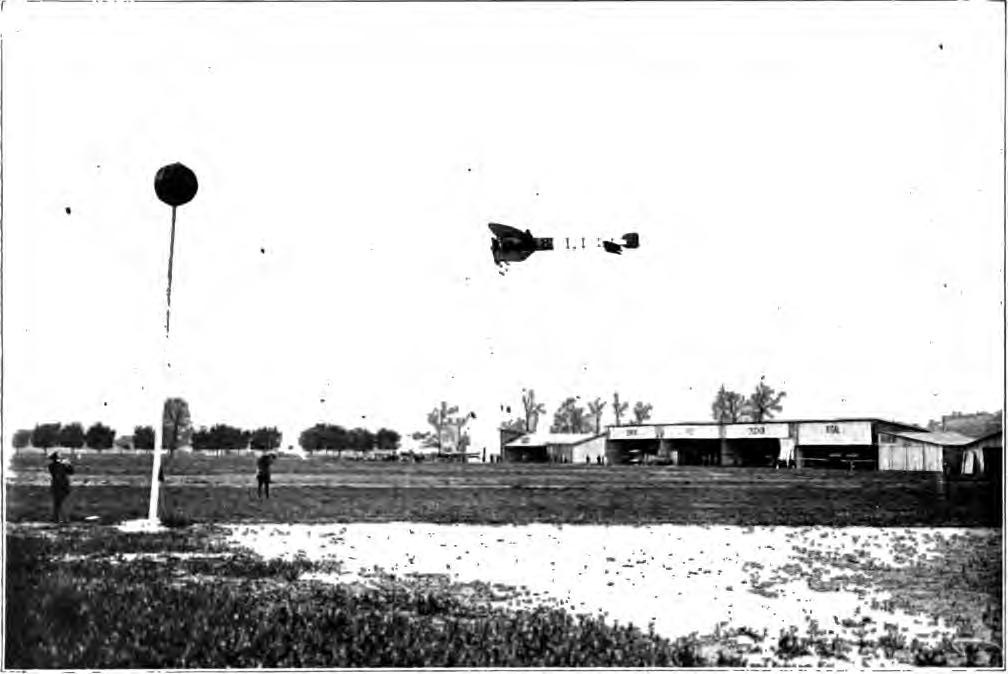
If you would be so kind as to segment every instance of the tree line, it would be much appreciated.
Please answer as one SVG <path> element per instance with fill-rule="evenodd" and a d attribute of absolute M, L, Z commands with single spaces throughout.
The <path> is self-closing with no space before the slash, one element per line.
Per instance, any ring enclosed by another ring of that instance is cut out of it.
<path fill-rule="evenodd" d="M 340 425 L 324 423 L 318 423 L 300 433 L 299 444 L 305 451 L 335 450 L 337 451 L 350 450 L 360 451 L 387 450 L 399 449 L 400 433 L 383 427 L 376 432 L 361 428 L 347 429 Z"/>
<path fill-rule="evenodd" d="M 80 422 L 75 422 L 64 424 L 56 422 L 39 424 L 32 429 L 20 429 L 14 432 L 12 439 L 12 444 L 15 449 L 22 449 L 31 446 L 44 449 L 55 447 L 63 447 L 79 449 L 85 446 L 94 449 L 108 449 L 112 448 L 116 435 L 116 431 L 100 422 L 96 422 L 85 430 Z"/>
<path fill-rule="evenodd" d="M 555 433 L 601 433 L 604 412 L 608 403 L 599 397 L 580 405 L 581 396 L 568 396 L 558 407 L 554 414 L 550 432 Z M 547 412 L 545 405 L 537 400 L 534 389 L 523 390 L 521 398 L 524 414 L 505 423 L 503 429 L 526 433 L 534 433 L 538 427 L 539 418 Z M 612 402 L 613 418 L 616 426 L 621 426 L 630 411 L 629 402 L 621 401 L 619 393 L 614 392 Z M 642 424 L 651 418 L 653 407 L 649 402 L 637 401 L 632 410 L 634 424 Z M 502 411 L 510 415 L 512 409 L 508 406 L 502 406 Z"/>
<path fill-rule="evenodd" d="M 783 409 L 781 402 L 786 395 L 785 391 L 778 391 L 767 383 L 762 376 L 751 394 L 747 396 L 735 391 L 727 390 L 723 384 L 716 395 L 712 407 L 713 418 L 720 423 L 761 422 L 771 419 Z M 582 405 L 580 396 L 568 396 L 556 409 L 550 429 L 551 433 L 601 433 L 605 409 L 611 403 L 598 397 Z M 535 432 L 538 426 L 539 418 L 547 412 L 546 406 L 537 400 L 534 389 L 523 390 L 521 399 L 523 414 L 503 424 L 502 429 L 525 433 Z M 625 419 L 632 417 L 632 424 L 641 425 L 651 419 L 654 406 L 643 401 L 636 402 L 631 409 L 629 401 L 621 400 L 619 392 L 615 392 L 611 401 L 612 418 L 615 426 L 623 425 Z M 502 406 L 502 411 L 510 415 L 512 409 L 508 406 Z"/>
<path fill-rule="evenodd" d="M 59 448 L 107 450 L 116 446 L 122 449 L 153 450 L 155 441 L 155 429 L 150 425 L 135 426 L 131 435 L 117 436 L 116 431 L 100 422 L 96 422 L 85 431 L 79 421 L 66 424 L 46 423 L 37 425 L 32 429 L 19 429 L 13 435 L 12 444 L 15 449 L 33 447 L 42 449 Z M 191 446 L 195 450 L 228 449 L 257 449 L 268 450 L 280 448 L 282 434 L 274 427 L 265 427 L 253 430 L 245 430 L 225 424 L 218 424 L 208 428 L 180 430 L 177 434 L 170 430 L 163 435 L 162 448 L 170 451 L 183 446 Z"/>

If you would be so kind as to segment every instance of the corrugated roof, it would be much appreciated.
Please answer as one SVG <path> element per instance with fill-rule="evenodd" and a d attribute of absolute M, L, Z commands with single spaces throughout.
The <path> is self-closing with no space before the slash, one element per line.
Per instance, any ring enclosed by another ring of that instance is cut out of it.
<path fill-rule="evenodd" d="M 561 445 L 575 445 L 598 437 L 602 437 L 605 434 L 583 433 L 564 433 L 534 432 L 536 433 L 527 434 L 510 442 L 506 443 L 505 447 L 522 447 L 543 446 L 556 444 Z"/>
<path fill-rule="evenodd" d="M 916 441 L 935 445 L 950 446 L 955 446 L 966 445 L 974 442 L 974 439 L 956 432 L 947 431 L 927 432 L 916 432 L 886 431 L 888 434 Z"/>

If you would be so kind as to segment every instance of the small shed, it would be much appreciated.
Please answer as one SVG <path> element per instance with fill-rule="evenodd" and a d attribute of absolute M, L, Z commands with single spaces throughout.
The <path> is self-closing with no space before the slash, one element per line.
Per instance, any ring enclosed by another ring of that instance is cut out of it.
<path fill-rule="evenodd" d="M 963 450 L 973 439 L 955 432 L 914 432 L 891 429 L 879 434 L 878 445 L 878 469 L 882 471 L 901 471 L 960 472 Z"/>
<path fill-rule="evenodd" d="M 537 432 L 524 435 L 504 445 L 504 460 L 508 462 L 539 462 L 584 464 L 604 461 L 606 440 L 606 434 Z"/>

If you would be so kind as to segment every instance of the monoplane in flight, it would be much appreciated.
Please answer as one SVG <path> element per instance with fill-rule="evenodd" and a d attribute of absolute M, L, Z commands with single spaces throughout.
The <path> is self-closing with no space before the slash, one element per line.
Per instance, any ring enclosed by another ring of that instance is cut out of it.
<path fill-rule="evenodd" d="M 535 237 L 528 228 L 524 232 L 515 227 L 497 223 L 489 223 L 489 227 L 494 236 L 490 243 L 494 261 L 503 270 L 509 263 L 523 261 L 537 251 L 550 251 L 555 250 L 553 237 Z M 596 238 L 597 246 L 602 248 L 606 253 L 621 254 L 623 249 L 634 249 L 639 247 L 639 235 L 632 231 L 621 236 L 622 243 L 617 243 L 611 239 Z M 574 250 L 587 249 L 585 237 L 576 238 L 564 237 L 564 250 Z"/>

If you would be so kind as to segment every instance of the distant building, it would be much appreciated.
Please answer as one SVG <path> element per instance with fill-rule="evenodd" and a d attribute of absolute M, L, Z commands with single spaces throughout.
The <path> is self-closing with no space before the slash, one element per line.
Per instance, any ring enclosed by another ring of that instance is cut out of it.
<path fill-rule="evenodd" d="M 512 463 L 551 463 L 596 464 L 605 457 L 607 441 L 606 434 L 537 432 L 522 435 L 504 445 L 502 452 L 502 461 Z"/>
<path fill-rule="evenodd" d="M 761 423 L 676 422 L 607 427 L 605 433 L 523 433 L 500 428 L 501 461 L 523 463 L 597 463 L 600 459 L 611 465 L 642 463 L 687 466 L 710 466 L 828 468 L 861 470 L 946 472 L 952 474 L 990 474 L 1001 469 L 1001 432 L 990 433 L 981 438 L 973 438 L 956 431 L 930 431 L 917 425 L 876 418 L 837 418 L 827 419 L 772 420 Z"/>
<path fill-rule="evenodd" d="M 1001 411 L 995 412 L 986 412 L 967 413 L 954 412 L 950 415 L 943 415 L 940 422 L 934 421 L 929 422 L 929 430 L 936 431 L 953 431 L 974 438 L 984 437 L 1001 429 L 1003 425 L 1003 415 Z"/>

